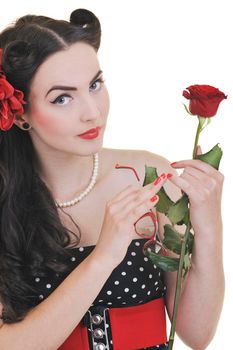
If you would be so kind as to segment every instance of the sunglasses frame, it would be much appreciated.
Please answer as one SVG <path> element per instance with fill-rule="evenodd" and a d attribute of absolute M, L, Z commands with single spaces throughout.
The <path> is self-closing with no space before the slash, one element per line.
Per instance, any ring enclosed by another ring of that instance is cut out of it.
<path fill-rule="evenodd" d="M 141 237 L 147 238 L 150 239 L 154 238 L 158 230 L 158 221 L 154 213 L 150 210 L 150 211 L 141 216 L 134 224 L 135 230 L 137 234 Z M 147 216 L 150 216 L 154 224 L 154 231 L 152 235 L 150 236 L 146 236 L 145 234 L 141 234 L 137 232 L 136 227 L 137 222 L 141 220 L 143 218 Z"/>
<path fill-rule="evenodd" d="M 153 235 L 149 236 L 146 236 L 137 232 L 136 227 L 135 228 L 136 233 L 141 237 L 148 238 L 148 239 L 144 244 L 142 249 L 144 253 L 151 245 L 154 246 L 160 247 L 159 252 L 159 254 L 163 256 L 167 256 L 168 255 L 167 251 L 161 242 L 158 240 L 156 238 L 158 231 L 158 221 L 154 213 L 150 210 L 150 211 L 141 216 L 134 224 L 134 227 L 138 221 L 147 216 L 150 216 L 154 224 L 155 229 Z"/>

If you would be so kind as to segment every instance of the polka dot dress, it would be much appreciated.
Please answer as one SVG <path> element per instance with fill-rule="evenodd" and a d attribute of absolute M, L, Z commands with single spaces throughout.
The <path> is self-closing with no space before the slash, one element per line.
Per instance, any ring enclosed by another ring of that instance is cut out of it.
<path fill-rule="evenodd" d="M 147 241 L 147 238 L 141 238 L 132 240 L 125 257 L 122 261 L 112 272 L 94 301 L 89 310 L 92 312 L 92 308 L 100 307 L 123 307 L 139 305 L 164 296 L 166 292 L 166 287 L 163 281 L 163 272 L 146 257 L 142 251 L 143 244 Z M 45 299 L 67 276 L 57 274 L 54 276 L 49 276 L 47 281 L 43 278 L 35 277 L 34 282 L 36 284 L 38 292 L 38 301 Z M 84 247 L 72 248 L 68 250 L 71 252 L 70 263 L 71 268 L 70 272 L 88 256 L 96 246 L 86 246 Z M 106 324 L 108 339 L 102 338 L 101 341 L 104 345 L 109 339 L 109 348 L 114 350 L 114 345 L 112 342 L 111 330 L 108 324 L 110 321 L 106 313 Z M 152 347 L 142 348 L 152 350 L 156 349 L 162 350 L 167 349 L 167 344 L 156 345 Z M 92 332 L 88 327 L 88 336 L 91 345 Z M 87 312 L 83 319 L 83 324 L 88 318 L 89 312 Z"/>

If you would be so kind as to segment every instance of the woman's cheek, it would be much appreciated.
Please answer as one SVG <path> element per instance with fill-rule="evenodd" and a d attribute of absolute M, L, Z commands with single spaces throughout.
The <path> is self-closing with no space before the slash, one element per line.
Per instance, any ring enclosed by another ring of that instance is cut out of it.
<path fill-rule="evenodd" d="M 52 112 L 47 108 L 46 110 L 40 109 L 35 109 L 35 108 L 31 110 L 31 123 L 33 128 L 33 125 L 35 129 L 44 131 L 47 133 L 51 131 L 52 132 L 60 132 L 64 131 L 65 127 L 64 119 L 64 115 L 59 116 L 59 113 Z"/>
<path fill-rule="evenodd" d="M 109 113 L 110 105 L 110 97 L 108 91 L 106 87 L 103 88 L 105 88 L 104 91 L 104 102 L 103 109 L 105 117 L 107 117 L 108 113 Z"/>

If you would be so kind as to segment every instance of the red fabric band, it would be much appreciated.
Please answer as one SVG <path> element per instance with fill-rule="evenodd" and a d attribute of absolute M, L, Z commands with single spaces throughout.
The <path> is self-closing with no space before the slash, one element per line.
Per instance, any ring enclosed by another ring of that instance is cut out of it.
<path fill-rule="evenodd" d="M 118 308 L 113 308 L 109 309 L 111 323 L 113 346 L 114 350 L 133 350 L 161 344 L 167 342 L 166 327 L 166 316 L 164 306 L 164 298 L 159 298 L 142 305 L 134 306 L 136 307 Z"/>
<path fill-rule="evenodd" d="M 84 326 L 80 323 L 74 330 L 62 345 L 57 349 L 60 350 L 90 350 L 90 348 L 88 338 L 88 334 L 87 327 Z"/>
<path fill-rule="evenodd" d="M 166 327 L 166 317 L 164 303 L 164 298 L 162 297 L 151 301 L 141 305 L 119 308 L 109 308 L 110 324 L 112 333 L 113 349 L 116 350 L 132 350 L 158 345 L 167 342 Z M 80 323 L 58 350 L 90 350 L 88 338 L 87 327 Z"/>

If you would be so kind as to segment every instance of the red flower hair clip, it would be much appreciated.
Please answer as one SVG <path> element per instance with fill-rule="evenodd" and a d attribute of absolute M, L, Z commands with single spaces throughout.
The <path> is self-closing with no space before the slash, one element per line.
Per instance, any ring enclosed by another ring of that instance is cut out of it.
<path fill-rule="evenodd" d="M 16 116 L 21 116 L 24 112 L 23 104 L 27 104 L 23 99 L 24 95 L 22 91 L 13 88 L 13 87 L 6 79 L 6 77 L 3 71 L 2 64 L 2 49 L 0 49 L 0 130 L 7 131 L 13 126 L 14 120 Z"/>

